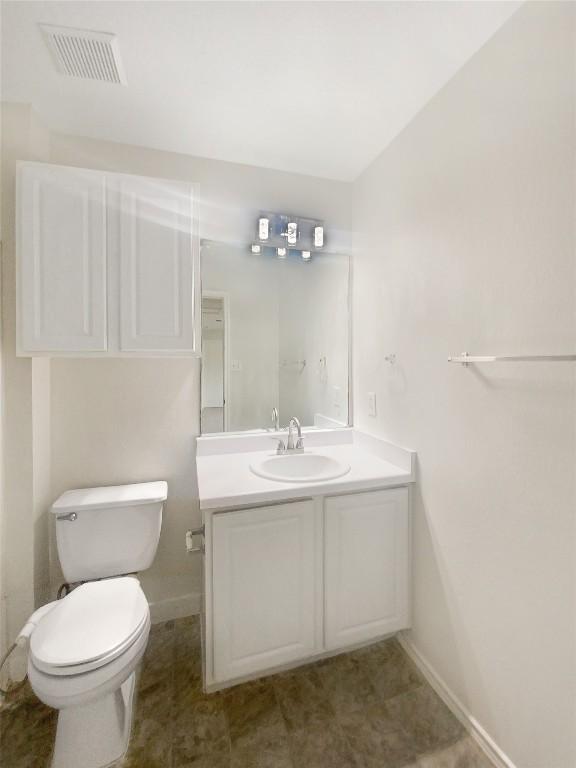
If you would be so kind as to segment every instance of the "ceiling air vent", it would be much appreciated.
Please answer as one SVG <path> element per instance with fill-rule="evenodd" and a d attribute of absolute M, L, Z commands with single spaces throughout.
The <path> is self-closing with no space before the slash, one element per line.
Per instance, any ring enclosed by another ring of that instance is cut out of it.
<path fill-rule="evenodd" d="M 66 75 L 111 83 L 126 84 L 126 80 L 119 53 L 117 36 L 111 33 L 100 32 L 41 24 L 40 26 L 50 49 L 55 58 L 59 71 Z"/>

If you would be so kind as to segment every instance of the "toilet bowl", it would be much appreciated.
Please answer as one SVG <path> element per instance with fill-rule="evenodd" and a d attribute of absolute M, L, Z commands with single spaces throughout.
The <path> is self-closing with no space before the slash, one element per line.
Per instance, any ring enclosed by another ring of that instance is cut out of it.
<path fill-rule="evenodd" d="M 150 629 L 150 613 L 147 601 L 136 576 L 125 576 L 147 569 L 153 561 L 159 541 L 164 503 L 167 497 L 166 481 L 69 490 L 52 505 L 60 565 L 69 585 L 80 584 L 65 597 L 36 611 L 23 629 L 21 637 L 29 638 L 28 674 L 31 686 L 40 700 L 59 711 L 52 768 L 104 768 L 122 757 L 128 746 L 132 721 L 132 709 L 137 667 L 145 651 Z"/>
<path fill-rule="evenodd" d="M 127 749 L 130 735 L 133 693 L 135 686 L 135 670 L 146 648 L 150 627 L 149 606 L 138 581 L 132 577 L 118 577 L 81 585 L 58 603 L 39 622 L 31 637 L 28 667 L 29 682 L 40 700 L 59 711 L 53 762 L 54 768 L 101 768 L 121 758 Z"/>

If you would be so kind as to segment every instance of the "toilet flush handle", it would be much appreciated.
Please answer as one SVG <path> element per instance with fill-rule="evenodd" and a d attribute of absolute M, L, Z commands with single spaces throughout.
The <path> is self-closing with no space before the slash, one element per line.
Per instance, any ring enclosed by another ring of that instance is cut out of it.
<path fill-rule="evenodd" d="M 69 521 L 73 522 L 76 521 L 77 517 L 77 513 L 76 512 L 72 512 L 70 513 L 65 515 L 57 516 L 57 521 Z"/>

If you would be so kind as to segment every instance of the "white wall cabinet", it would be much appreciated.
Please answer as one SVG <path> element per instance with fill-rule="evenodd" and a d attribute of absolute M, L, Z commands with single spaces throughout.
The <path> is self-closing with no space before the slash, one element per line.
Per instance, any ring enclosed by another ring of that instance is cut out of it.
<path fill-rule="evenodd" d="M 301 501 L 216 515 L 213 519 L 213 585 L 214 677 L 218 682 L 243 676 L 310 656 L 318 649 L 317 638 L 318 611 L 317 580 L 321 564 L 321 543 L 319 533 L 319 516 L 312 501 Z"/>
<path fill-rule="evenodd" d="M 409 542 L 408 497 L 407 487 L 355 495 L 327 498 L 325 502 L 325 641 L 327 649 L 335 649 L 381 636 L 408 625 Z"/>
<path fill-rule="evenodd" d="M 206 520 L 206 682 L 209 689 L 218 688 L 224 683 L 313 658 L 384 636 L 409 626 L 409 492 L 406 487 L 278 504 L 272 506 L 209 514 Z"/>
<path fill-rule="evenodd" d="M 200 350 L 200 328 L 199 261 L 193 184 L 36 163 L 21 163 L 18 172 L 17 214 L 18 218 L 18 352 L 22 355 L 48 354 L 52 355 L 101 356 L 197 355 Z"/>
<path fill-rule="evenodd" d="M 120 346 L 122 351 L 165 350 L 185 351 L 194 349 L 194 299 L 193 292 L 194 280 L 191 243 L 192 201 L 189 185 L 164 182 L 159 180 L 124 177 L 119 181 L 120 191 Z"/>
<path fill-rule="evenodd" d="M 58 167 L 40 164 L 25 164 L 20 168 L 18 205 L 19 225 L 19 329 L 22 350 L 69 352 L 105 352 L 107 348 L 106 190 L 105 177 L 100 173 L 77 169 L 63 171 Z"/>

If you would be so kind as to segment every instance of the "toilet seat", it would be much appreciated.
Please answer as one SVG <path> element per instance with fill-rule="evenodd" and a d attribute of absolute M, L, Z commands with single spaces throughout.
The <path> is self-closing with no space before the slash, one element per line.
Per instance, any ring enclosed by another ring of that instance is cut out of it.
<path fill-rule="evenodd" d="M 149 628 L 149 606 L 138 581 L 131 577 L 119 577 L 81 585 L 60 601 L 40 622 L 32 634 L 30 645 L 30 659 L 36 669 L 50 675 L 72 676 L 85 673 L 111 663 L 129 649 Z"/>

